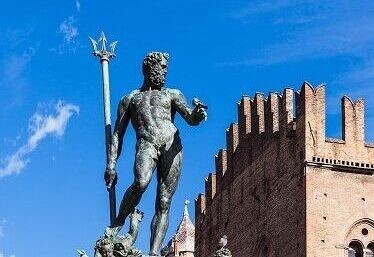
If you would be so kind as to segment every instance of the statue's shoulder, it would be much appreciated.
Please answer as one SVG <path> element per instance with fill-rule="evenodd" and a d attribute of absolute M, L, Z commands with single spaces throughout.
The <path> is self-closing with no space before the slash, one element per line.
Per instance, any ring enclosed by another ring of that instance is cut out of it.
<path fill-rule="evenodd" d="M 120 102 L 123 104 L 131 102 L 132 98 L 141 91 L 138 89 L 135 90 L 131 91 L 130 93 L 125 95 L 121 98 Z"/>
<path fill-rule="evenodd" d="M 168 93 L 173 97 L 178 97 L 182 95 L 182 92 L 180 90 L 172 88 L 165 88 L 164 90 Z"/>

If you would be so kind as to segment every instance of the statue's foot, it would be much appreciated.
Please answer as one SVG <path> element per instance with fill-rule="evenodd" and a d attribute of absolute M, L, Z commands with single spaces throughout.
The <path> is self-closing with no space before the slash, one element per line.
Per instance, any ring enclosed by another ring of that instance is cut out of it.
<path fill-rule="evenodd" d="M 142 255 L 141 251 L 135 248 L 132 248 L 129 252 L 129 256 L 134 257 L 142 257 Z"/>
<path fill-rule="evenodd" d="M 123 226 L 119 226 L 115 227 L 106 227 L 105 231 L 104 235 L 105 233 L 105 237 L 116 237 L 121 229 L 122 227 Z"/>

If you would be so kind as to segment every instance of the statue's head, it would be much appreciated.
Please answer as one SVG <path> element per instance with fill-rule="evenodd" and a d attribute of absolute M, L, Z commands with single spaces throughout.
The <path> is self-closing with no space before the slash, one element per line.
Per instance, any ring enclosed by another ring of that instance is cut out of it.
<path fill-rule="evenodd" d="M 97 252 L 99 253 L 94 255 L 96 256 L 105 257 L 112 257 L 113 255 L 114 248 L 114 244 L 110 238 L 101 238 L 103 239 L 99 239 L 96 243 L 95 250 L 96 254 Z"/>
<path fill-rule="evenodd" d="M 143 74 L 145 78 L 145 80 L 151 85 L 148 85 L 157 88 L 155 89 L 160 89 L 164 84 L 167 71 L 167 63 L 169 58 L 169 54 L 167 53 L 155 52 L 151 52 L 147 54 L 147 55 L 144 59 L 142 67 Z"/>

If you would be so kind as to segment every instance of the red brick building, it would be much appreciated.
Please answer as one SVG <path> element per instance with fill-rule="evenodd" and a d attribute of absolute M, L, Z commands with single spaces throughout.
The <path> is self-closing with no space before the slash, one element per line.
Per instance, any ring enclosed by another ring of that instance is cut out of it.
<path fill-rule="evenodd" d="M 342 99 L 342 139 L 325 138 L 325 85 L 314 87 L 305 82 L 300 91 L 294 92 L 286 87 L 282 95 L 271 93 L 265 98 L 263 94 L 256 93 L 253 99 L 245 95 L 238 104 L 238 123 L 232 123 L 226 132 L 227 146 L 219 151 L 215 158 L 216 165 L 214 173 L 210 173 L 205 183 L 205 194 L 199 194 L 195 204 L 195 257 L 212 257 L 219 238 L 226 233 L 228 237 L 228 246 L 234 257 L 323 257 L 328 256 L 345 257 L 358 256 L 363 257 L 373 256 L 374 244 L 374 145 L 366 144 L 364 138 L 364 101 L 360 99 L 354 103 L 345 95 Z"/>

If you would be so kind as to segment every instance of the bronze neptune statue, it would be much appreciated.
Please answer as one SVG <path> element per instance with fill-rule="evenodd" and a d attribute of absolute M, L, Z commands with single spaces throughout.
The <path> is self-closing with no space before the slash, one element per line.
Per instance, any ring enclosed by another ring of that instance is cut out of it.
<path fill-rule="evenodd" d="M 144 77 L 143 86 L 122 97 L 119 103 L 115 125 L 110 145 L 108 161 L 104 177 L 108 188 L 117 182 L 116 162 L 121 152 L 123 140 L 129 121 L 135 129 L 137 139 L 134 169 L 134 181 L 125 193 L 121 203 L 119 212 L 113 225 L 106 230 L 107 237 L 115 237 L 124 224 L 127 217 L 134 212 L 149 184 L 154 172 L 157 168 L 157 192 L 154 215 L 151 226 L 150 250 L 149 254 L 154 256 L 158 255 L 163 240 L 167 229 L 170 204 L 179 180 L 182 160 L 182 146 L 178 130 L 174 124 L 175 114 L 179 113 L 189 125 L 195 126 L 207 118 L 206 112 L 207 106 L 195 98 L 192 109 L 187 103 L 182 93 L 178 90 L 164 87 L 169 55 L 161 52 L 151 52 L 144 58 L 142 70 Z"/>

